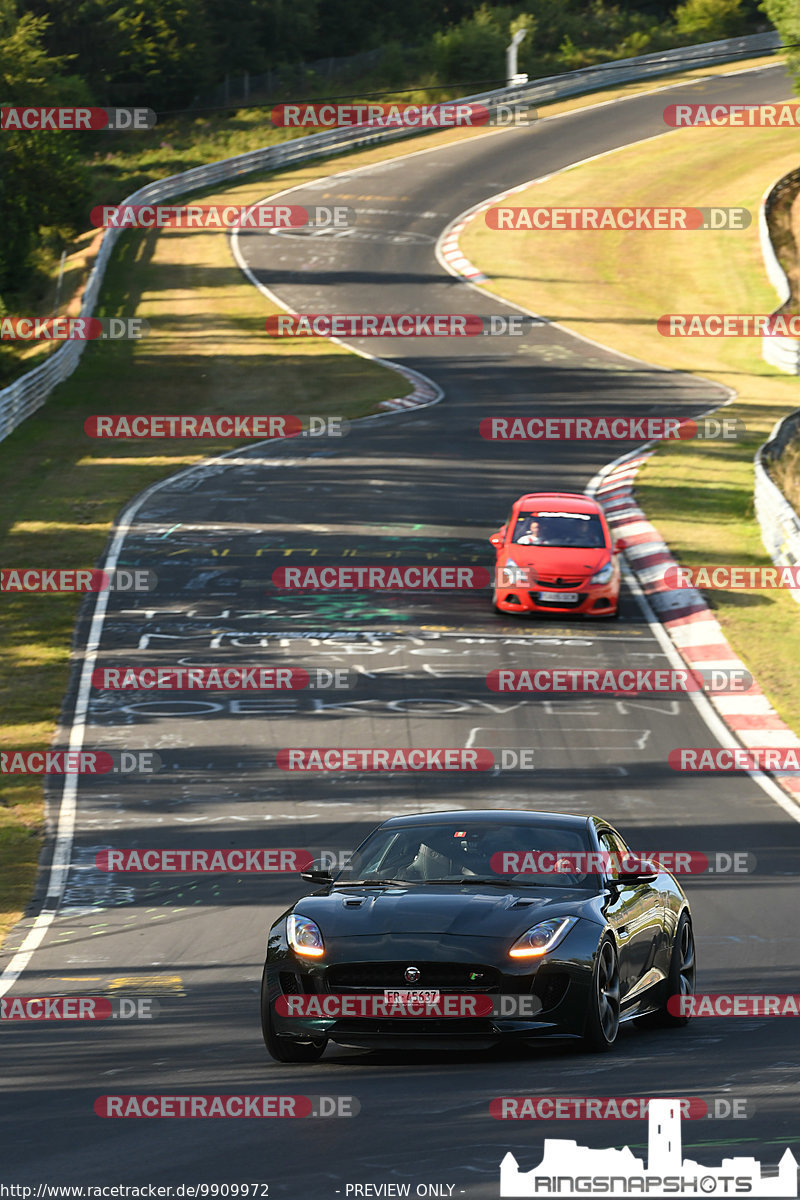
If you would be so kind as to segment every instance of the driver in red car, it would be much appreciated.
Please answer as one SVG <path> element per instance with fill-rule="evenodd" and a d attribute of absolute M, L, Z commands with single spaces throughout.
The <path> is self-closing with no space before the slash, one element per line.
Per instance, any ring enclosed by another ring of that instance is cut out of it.
<path fill-rule="evenodd" d="M 513 540 L 516 544 L 531 545 L 538 545 L 542 543 L 540 521 L 535 516 L 527 519 L 527 524 L 523 526 L 522 532 L 515 530 Z M 520 522 L 521 525 L 525 519 L 524 517 Z"/>

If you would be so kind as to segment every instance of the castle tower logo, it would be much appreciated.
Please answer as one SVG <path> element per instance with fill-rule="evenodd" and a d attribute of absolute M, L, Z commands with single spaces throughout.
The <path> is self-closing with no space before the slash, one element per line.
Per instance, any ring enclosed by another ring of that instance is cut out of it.
<path fill-rule="evenodd" d="M 504 1198 L 581 1197 L 596 1195 L 616 1197 L 633 1195 L 659 1198 L 679 1195 L 727 1197 L 740 1196 L 769 1198 L 798 1197 L 797 1161 L 790 1149 L 786 1149 L 779 1163 L 777 1174 L 765 1175 L 759 1160 L 749 1157 L 723 1159 L 720 1167 L 709 1168 L 682 1156 L 681 1123 L 681 1101 L 676 1099 L 651 1099 L 648 1112 L 649 1129 L 647 1166 L 627 1148 L 598 1150 L 579 1146 L 573 1140 L 545 1139 L 541 1165 L 531 1171 L 521 1172 L 514 1156 L 507 1152 L 500 1166 L 500 1196 Z"/>

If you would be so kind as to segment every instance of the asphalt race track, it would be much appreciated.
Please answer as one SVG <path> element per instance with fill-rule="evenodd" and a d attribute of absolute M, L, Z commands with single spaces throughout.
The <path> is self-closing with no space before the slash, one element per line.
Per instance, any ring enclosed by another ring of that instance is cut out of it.
<path fill-rule="evenodd" d="M 492 564 L 487 538 L 525 490 L 583 490 L 601 466 L 633 446 L 616 443 L 490 443 L 478 437 L 478 422 L 488 415 L 695 414 L 723 401 L 716 386 L 628 361 L 545 323 L 522 337 L 361 341 L 353 344 L 423 373 L 445 391 L 441 403 L 357 423 L 346 438 L 263 443 L 209 467 L 187 471 L 145 496 L 122 543 L 120 566 L 154 568 L 160 584 L 153 596 L 111 596 L 96 665 L 277 665 L 349 669 L 350 689 L 264 694 L 92 692 L 84 741 L 87 748 L 156 750 L 165 764 L 159 776 L 82 778 L 78 792 L 74 844 L 62 907 L 9 995 L 124 993 L 158 998 L 160 1011 L 153 1022 L 9 1024 L 2 1032 L 3 1167 L 8 1183 L 266 1182 L 272 1198 L 332 1200 L 353 1183 L 445 1184 L 474 1199 L 498 1196 L 498 1163 L 509 1148 L 527 1169 L 540 1161 L 543 1137 L 574 1137 L 580 1144 L 645 1146 L 644 1122 L 500 1122 L 489 1116 L 489 1100 L 502 1095 L 711 1096 L 747 1099 L 749 1119 L 684 1122 L 684 1146 L 702 1162 L 716 1166 L 724 1155 L 753 1155 L 772 1167 L 786 1145 L 800 1145 L 795 1099 L 800 1046 L 791 1020 L 704 1018 L 679 1031 L 623 1030 L 613 1054 L 591 1058 L 558 1046 L 525 1053 L 365 1053 L 330 1048 L 317 1066 L 282 1066 L 268 1059 L 260 1038 L 258 994 L 267 926 L 306 886 L 294 875 L 111 875 L 95 869 L 94 856 L 105 848 L 351 847 L 388 815 L 432 809 L 527 807 L 605 815 L 641 849 L 751 851 L 758 865 L 751 876 L 696 876 L 685 883 L 694 911 L 701 992 L 793 992 L 800 962 L 797 910 L 799 825 L 747 776 L 679 776 L 666 765 L 672 748 L 715 744 L 697 708 L 687 698 L 532 699 L 489 692 L 484 676 L 499 666 L 668 666 L 670 662 L 627 587 L 619 622 L 518 621 L 493 614 L 487 591 L 407 596 L 292 595 L 273 588 L 272 571 L 295 562 Z M 506 313 L 501 303 L 451 278 L 435 260 L 435 239 L 455 216 L 494 193 L 617 146 L 665 133 L 661 111 L 672 101 L 768 102 L 790 95 L 781 68 L 718 77 L 351 171 L 291 195 L 292 203 L 346 204 L 357 210 L 359 237 L 241 236 L 240 250 L 254 276 L 293 310 L 311 312 Z M 416 775 L 286 773 L 275 766 L 275 751 L 290 746 L 468 746 L 534 749 L 535 771 Z M 97 1097 L 108 1093 L 305 1094 L 357 1097 L 361 1113 L 352 1120 L 273 1121 L 103 1120 L 92 1109 Z M 31 928 L 32 916 L 13 931 L 0 958 L 5 968 Z M 86 606 L 76 645 L 87 644 L 91 611 Z M 79 672 L 76 665 L 66 712 L 75 710 Z M 50 799 L 55 823 L 60 796 L 54 786 Z"/>

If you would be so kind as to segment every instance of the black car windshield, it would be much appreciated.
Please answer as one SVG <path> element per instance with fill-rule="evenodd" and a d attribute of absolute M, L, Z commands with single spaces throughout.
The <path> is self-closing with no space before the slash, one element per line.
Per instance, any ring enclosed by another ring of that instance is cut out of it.
<path fill-rule="evenodd" d="M 337 884 L 380 882 L 385 881 L 414 883 L 488 881 L 506 884 L 558 887 L 599 886 L 599 855 L 591 849 L 587 829 L 565 829 L 554 824 L 471 823 L 467 820 L 459 824 L 435 823 L 379 828 L 356 850 L 349 863 L 334 879 Z"/>
<path fill-rule="evenodd" d="M 512 540 L 514 544 L 537 546 L 587 548 L 602 548 L 607 544 L 600 517 L 596 514 L 551 511 L 520 512 L 512 530 Z"/>

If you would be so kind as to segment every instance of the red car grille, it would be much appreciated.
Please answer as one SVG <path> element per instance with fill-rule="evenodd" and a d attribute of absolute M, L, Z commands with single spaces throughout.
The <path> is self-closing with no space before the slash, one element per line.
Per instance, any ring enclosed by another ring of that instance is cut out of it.
<path fill-rule="evenodd" d="M 536 578 L 538 583 L 545 587 L 549 587 L 561 589 L 575 588 L 585 581 L 585 576 L 577 577 L 566 577 L 550 575 L 539 573 Z"/>

